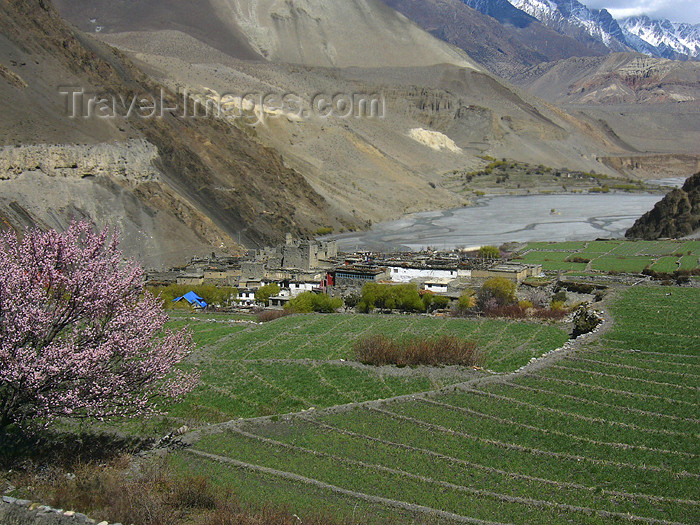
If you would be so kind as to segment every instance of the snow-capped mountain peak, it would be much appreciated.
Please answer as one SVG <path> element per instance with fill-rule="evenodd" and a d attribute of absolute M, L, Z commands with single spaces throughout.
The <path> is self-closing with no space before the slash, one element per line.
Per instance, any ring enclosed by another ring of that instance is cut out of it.
<path fill-rule="evenodd" d="M 621 23 L 622 29 L 630 42 L 636 38 L 657 49 L 659 55 L 668 58 L 674 58 L 674 55 L 685 55 L 695 58 L 700 58 L 700 24 L 696 25 L 681 23 L 674 23 L 668 20 L 653 20 L 646 16 L 639 16 L 625 19 Z"/>
<path fill-rule="evenodd" d="M 606 9 L 598 10 L 590 9 L 576 0 L 509 0 L 512 5 L 536 18 L 546 25 L 560 32 L 573 36 L 578 31 L 582 31 L 589 36 L 603 43 L 613 51 L 626 51 L 627 45 L 620 27 Z"/>
<path fill-rule="evenodd" d="M 652 56 L 674 59 L 693 58 L 700 59 L 700 25 L 674 23 L 668 20 L 653 20 L 646 16 L 628 18 L 619 22 L 605 9 L 590 9 L 577 0 L 460 0 L 465 4 L 503 23 L 525 28 L 534 20 L 561 34 L 575 39 L 589 48 L 598 52 L 621 52 L 636 51 Z"/>

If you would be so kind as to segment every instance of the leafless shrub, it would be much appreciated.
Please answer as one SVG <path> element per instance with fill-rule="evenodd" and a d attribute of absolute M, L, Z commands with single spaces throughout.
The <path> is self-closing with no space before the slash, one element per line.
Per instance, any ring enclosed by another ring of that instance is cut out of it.
<path fill-rule="evenodd" d="M 71 476 L 66 476 L 66 470 L 54 467 L 38 481 L 37 473 L 27 473 L 24 480 L 33 484 L 33 495 L 56 507 L 79 510 L 90 515 L 94 518 L 137 525 L 298 525 L 301 519 L 285 507 L 268 506 L 249 508 L 242 503 L 232 489 L 216 487 L 206 477 L 198 475 L 183 475 L 176 473 L 162 460 L 157 460 L 135 469 L 130 467 L 130 457 L 124 456 L 105 464 L 87 463 L 72 468 Z M 319 514 L 314 516 L 304 516 L 303 523 L 311 525 L 351 525 L 349 520 Z"/>
<path fill-rule="evenodd" d="M 481 355 L 475 342 L 452 336 L 442 336 L 438 338 L 418 338 L 401 341 L 394 341 L 382 335 L 374 335 L 366 337 L 355 342 L 354 347 L 355 356 L 360 362 L 377 366 L 388 365 L 408 366 L 421 365 L 437 366 L 442 365 L 451 365 L 474 366 L 481 363 Z"/>
<path fill-rule="evenodd" d="M 533 288 L 527 293 L 526 297 L 535 307 L 542 308 L 546 307 L 550 301 L 550 296 L 547 292 L 543 290 L 538 288 Z"/>
<path fill-rule="evenodd" d="M 292 314 L 292 312 L 285 310 L 264 310 L 257 315 L 258 322 L 263 322 L 263 323 L 272 321 Z"/>
<path fill-rule="evenodd" d="M 212 509 L 216 508 L 217 498 L 209 479 L 203 476 L 186 476 L 188 477 L 176 479 L 174 485 L 170 499 L 172 504 L 177 507 L 204 509 Z"/>
<path fill-rule="evenodd" d="M 491 308 L 485 312 L 488 317 L 496 317 L 514 319 L 523 319 L 528 317 L 528 309 L 524 308 L 518 304 L 510 304 L 512 305 L 498 306 Z"/>
<path fill-rule="evenodd" d="M 569 311 L 565 309 L 541 308 L 525 308 L 518 304 L 513 304 L 509 305 L 492 308 L 485 312 L 488 317 L 495 318 L 520 319 L 533 318 L 544 320 L 559 320 L 564 318 L 568 315 Z"/>
<path fill-rule="evenodd" d="M 569 312 L 570 311 L 566 309 L 538 308 L 533 311 L 533 317 L 544 320 L 559 320 L 563 319 L 568 316 Z"/>
<path fill-rule="evenodd" d="M 75 469 L 75 476 L 72 480 L 66 478 L 53 480 L 52 487 L 51 505 L 56 507 L 76 509 L 115 521 L 140 525 L 169 525 L 176 522 L 177 513 L 166 497 L 177 482 L 160 462 L 149 466 L 136 475 L 128 476 L 123 464 L 113 462 L 107 466 L 101 466 L 94 464 L 85 464 Z M 181 484 L 189 481 L 180 480 Z"/>

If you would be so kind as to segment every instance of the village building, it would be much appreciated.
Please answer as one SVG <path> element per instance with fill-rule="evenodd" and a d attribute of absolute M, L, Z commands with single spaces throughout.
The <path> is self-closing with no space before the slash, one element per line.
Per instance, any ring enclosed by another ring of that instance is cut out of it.
<path fill-rule="evenodd" d="M 542 265 L 531 265 L 509 262 L 496 265 L 488 269 L 472 271 L 472 278 L 476 280 L 484 280 L 495 277 L 502 277 L 518 283 L 522 283 L 526 279 L 530 277 L 537 277 L 543 275 L 543 270 Z"/>
<path fill-rule="evenodd" d="M 229 284 L 228 274 L 225 268 L 208 268 L 203 271 L 203 280 L 204 284 L 208 284 L 216 286 L 228 286 Z"/>
<path fill-rule="evenodd" d="M 389 275 L 387 269 L 369 267 L 356 265 L 356 266 L 337 267 L 331 274 L 333 279 L 334 286 L 361 286 L 368 282 L 377 282 L 388 279 Z"/>
<path fill-rule="evenodd" d="M 424 282 L 421 289 L 432 292 L 436 294 L 447 294 L 451 284 L 455 282 L 457 279 L 444 278 L 440 279 L 432 279 Z"/>
<path fill-rule="evenodd" d="M 404 283 L 413 282 L 424 279 L 455 279 L 459 277 L 459 272 L 457 267 L 449 268 L 415 267 L 407 265 L 403 266 L 388 266 L 389 276 L 393 282 Z"/>
<path fill-rule="evenodd" d="M 277 247 L 267 247 L 256 252 L 254 262 L 268 271 L 277 269 L 307 272 L 320 269 L 328 269 L 332 268 L 338 255 L 337 241 L 324 241 L 294 240 L 291 234 L 287 234 L 285 244 Z M 259 266 L 255 269 L 260 270 Z"/>
<path fill-rule="evenodd" d="M 277 295 L 279 296 L 270 297 L 269 302 L 269 307 L 277 309 L 283 309 L 286 304 L 291 301 L 292 297 L 288 295 Z"/>
<path fill-rule="evenodd" d="M 247 307 L 251 307 L 255 306 L 256 302 L 255 297 L 255 289 L 239 289 L 239 291 L 237 299 L 237 303 L 241 306 Z"/>
<path fill-rule="evenodd" d="M 181 273 L 177 278 L 177 285 L 194 286 L 199 286 L 204 284 L 204 272 L 200 270 L 192 270 Z"/>
<path fill-rule="evenodd" d="M 319 280 L 315 281 L 292 281 L 287 284 L 290 294 L 294 297 L 302 293 L 307 292 L 318 291 L 323 285 L 323 280 Z"/>

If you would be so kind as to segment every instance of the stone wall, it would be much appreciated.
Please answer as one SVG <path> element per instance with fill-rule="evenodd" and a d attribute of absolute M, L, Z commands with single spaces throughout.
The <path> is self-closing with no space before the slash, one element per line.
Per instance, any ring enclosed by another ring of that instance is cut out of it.
<path fill-rule="evenodd" d="M 0 524 L 5 525 L 86 525 L 90 524 L 105 525 L 111 525 L 106 521 L 98 522 L 80 513 L 53 508 L 26 500 L 17 499 L 4 495 L 0 501 Z"/>

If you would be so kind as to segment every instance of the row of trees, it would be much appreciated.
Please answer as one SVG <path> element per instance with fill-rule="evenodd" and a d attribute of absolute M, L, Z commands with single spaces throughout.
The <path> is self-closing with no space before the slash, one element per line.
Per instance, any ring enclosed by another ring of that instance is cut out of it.
<path fill-rule="evenodd" d="M 368 283 L 364 286 L 360 297 L 355 300 L 345 300 L 348 306 L 356 305 L 357 312 L 367 313 L 377 310 L 394 310 L 419 313 L 430 312 L 451 307 L 453 314 L 457 316 L 465 316 L 477 313 L 524 317 L 529 310 L 542 317 L 545 312 L 549 313 L 554 310 L 563 313 L 566 300 L 566 291 L 561 290 L 551 297 L 544 292 L 534 291 L 530 300 L 518 301 L 516 295 L 517 286 L 515 282 L 499 276 L 488 280 L 476 291 L 469 289 L 464 290 L 459 298 L 454 302 L 448 297 L 426 293 L 421 294 L 415 284 L 394 285 L 374 283 Z"/>
<path fill-rule="evenodd" d="M 429 293 L 420 294 L 416 284 L 389 285 L 376 283 L 368 283 L 363 286 L 362 293 L 356 306 L 357 311 L 361 313 L 369 313 L 376 309 L 383 310 L 397 310 L 405 312 L 426 312 L 446 308 L 450 303 L 450 299 L 444 296 L 440 296 Z"/>

